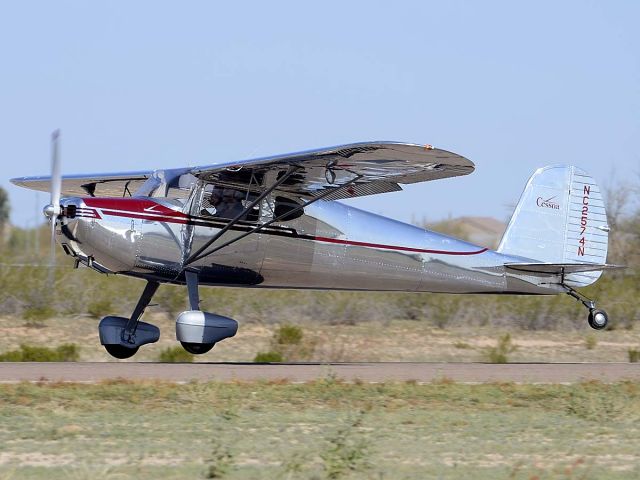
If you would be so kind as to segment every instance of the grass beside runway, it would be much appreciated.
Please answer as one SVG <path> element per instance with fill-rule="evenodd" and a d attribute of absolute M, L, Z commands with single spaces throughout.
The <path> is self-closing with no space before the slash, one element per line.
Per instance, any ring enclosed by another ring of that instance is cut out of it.
<path fill-rule="evenodd" d="M 525 385 L 503 384 L 465 385 L 445 382 L 423 385 L 411 383 L 345 384 L 330 378 L 302 385 L 279 382 L 173 384 L 117 381 L 99 384 L 0 384 L 0 478 L 92 479 L 97 478 L 236 478 L 321 479 L 329 478 L 420 479 L 427 478 L 524 479 L 633 479 L 640 478 L 640 383 L 553 385 Z"/>

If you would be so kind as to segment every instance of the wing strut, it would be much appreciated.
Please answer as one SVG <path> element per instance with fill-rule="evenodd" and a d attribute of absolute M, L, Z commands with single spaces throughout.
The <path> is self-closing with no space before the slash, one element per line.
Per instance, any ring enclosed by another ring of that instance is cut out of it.
<path fill-rule="evenodd" d="M 239 240 L 240 240 L 251 234 L 261 230 L 272 224 L 301 210 L 302 210 L 311 204 L 350 185 L 360 179 L 363 175 L 359 175 L 336 188 L 328 190 L 302 205 L 299 206 L 269 221 L 255 227 L 247 232 L 224 243 L 204 253 L 202 253 L 204 249 L 209 247 L 220 235 L 220 233 L 213 237 L 213 241 L 209 241 L 203 248 L 199 249 L 197 253 L 193 255 L 185 262 L 185 266 L 212 254 L 223 248 L 232 244 Z"/>
<path fill-rule="evenodd" d="M 268 188 L 264 191 L 255 199 L 240 213 L 235 217 L 200 248 L 194 253 L 188 257 L 184 264 L 186 266 L 203 257 L 202 253 L 214 243 L 219 238 L 249 212 L 267 196 L 283 183 L 296 171 L 302 167 L 291 165 L 284 175 Z"/>

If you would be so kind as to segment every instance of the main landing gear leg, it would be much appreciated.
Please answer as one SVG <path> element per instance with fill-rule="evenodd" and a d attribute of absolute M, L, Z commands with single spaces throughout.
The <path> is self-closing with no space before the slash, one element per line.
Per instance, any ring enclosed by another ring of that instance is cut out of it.
<path fill-rule="evenodd" d="M 200 305 L 199 291 L 199 287 L 198 274 L 193 271 L 186 271 L 185 274 L 188 292 L 189 303 L 191 310 L 200 310 L 199 303 Z"/>
<path fill-rule="evenodd" d="M 149 281 L 145 287 L 141 296 L 136 305 L 131 317 L 125 327 L 123 334 L 123 338 L 127 343 L 134 344 L 135 342 L 136 331 L 141 317 L 157 290 L 160 284 L 157 282 Z"/>
<path fill-rule="evenodd" d="M 564 285 L 567 290 L 566 293 L 582 303 L 589 311 L 588 322 L 591 328 L 598 330 L 604 329 L 608 323 L 608 314 L 603 310 L 596 309 L 596 302 L 588 298 L 570 287 Z"/>
<path fill-rule="evenodd" d="M 99 329 L 101 342 L 109 354 L 116 358 L 121 359 L 129 358 L 135 354 L 142 345 L 155 342 L 159 339 L 159 330 L 156 326 L 139 321 L 142 315 L 159 287 L 159 283 L 154 281 L 149 281 L 146 286 L 130 318 L 128 319 L 120 317 L 106 317 L 100 322 Z"/>

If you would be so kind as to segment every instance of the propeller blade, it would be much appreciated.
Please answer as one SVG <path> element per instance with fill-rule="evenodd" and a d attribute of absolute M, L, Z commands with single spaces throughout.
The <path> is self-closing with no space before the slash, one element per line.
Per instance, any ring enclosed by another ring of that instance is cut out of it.
<path fill-rule="evenodd" d="M 50 224 L 50 255 L 49 264 L 52 268 L 55 267 L 56 261 L 55 262 L 56 257 L 55 252 L 56 254 L 56 244 L 55 237 L 56 219 L 51 217 Z"/>
<path fill-rule="evenodd" d="M 62 180 L 61 175 L 61 168 L 59 156 L 59 144 L 60 130 L 55 130 L 52 134 L 52 149 L 51 172 L 51 201 L 50 203 L 53 208 L 53 219 L 60 214 L 60 207 L 61 185 Z M 55 226 L 55 220 L 53 223 Z"/>
<path fill-rule="evenodd" d="M 48 283 L 51 287 L 55 280 L 56 251 L 55 230 L 58 217 L 61 213 L 60 199 L 61 195 L 61 167 L 59 155 L 59 143 L 60 131 L 56 130 L 52 133 L 51 140 L 51 179 L 50 190 L 51 194 L 49 206 L 45 207 L 45 214 L 49 215 L 50 225 L 50 251 Z"/>

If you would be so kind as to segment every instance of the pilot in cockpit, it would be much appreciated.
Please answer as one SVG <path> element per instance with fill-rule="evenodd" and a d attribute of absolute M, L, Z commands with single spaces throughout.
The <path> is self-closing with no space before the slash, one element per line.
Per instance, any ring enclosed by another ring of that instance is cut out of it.
<path fill-rule="evenodd" d="M 233 219 L 244 211 L 244 208 L 241 202 L 243 196 L 241 192 L 230 189 L 224 189 L 221 204 L 217 216 L 224 218 Z"/>
<path fill-rule="evenodd" d="M 242 192 L 236 191 L 232 189 L 222 189 L 215 187 L 209 187 L 203 199 L 201 211 L 201 215 L 206 216 L 211 216 L 228 219 L 232 219 L 243 212 L 244 210 L 241 200 L 243 196 Z"/>
<path fill-rule="evenodd" d="M 219 216 L 218 212 L 221 206 L 222 198 L 222 190 L 217 188 L 208 186 L 207 190 L 203 198 L 201 210 L 200 214 L 204 216 Z"/>

